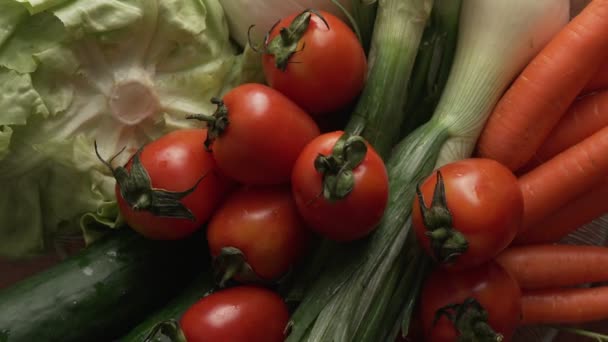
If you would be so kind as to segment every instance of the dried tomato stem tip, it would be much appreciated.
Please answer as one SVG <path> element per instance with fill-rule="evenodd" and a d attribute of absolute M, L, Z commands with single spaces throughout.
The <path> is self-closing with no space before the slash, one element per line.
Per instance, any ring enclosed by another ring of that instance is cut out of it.
<path fill-rule="evenodd" d="M 169 341 L 176 342 L 187 342 L 186 338 L 178 322 L 173 319 L 168 320 L 164 321 L 158 323 L 151 329 L 149 334 L 145 338 L 144 342 L 150 342 L 159 340 L 159 333 L 168 338 Z"/>
<path fill-rule="evenodd" d="M 213 261 L 213 266 L 214 276 L 216 283 L 219 288 L 224 288 L 229 280 L 237 277 L 240 281 L 254 283 L 259 283 L 261 281 L 252 268 L 247 262 L 247 258 L 243 252 L 237 248 L 233 247 L 225 247 L 221 249 L 220 253 Z"/>
<path fill-rule="evenodd" d="M 216 111 L 211 115 L 204 114 L 200 114 L 188 115 L 185 119 L 193 119 L 207 123 L 207 137 L 204 143 L 206 149 L 209 151 L 214 140 L 219 136 L 225 131 L 229 124 L 228 113 L 228 108 L 225 104 L 222 99 L 215 97 L 211 98 L 211 103 L 217 105 Z"/>

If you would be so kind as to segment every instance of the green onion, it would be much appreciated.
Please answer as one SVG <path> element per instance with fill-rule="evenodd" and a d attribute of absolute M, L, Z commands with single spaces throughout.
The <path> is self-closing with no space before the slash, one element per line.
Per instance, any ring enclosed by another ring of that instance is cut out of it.
<path fill-rule="evenodd" d="M 377 10 L 378 0 L 351 0 L 352 16 L 354 18 L 364 48 L 366 52 L 369 51 Z"/>
<path fill-rule="evenodd" d="M 406 98 L 405 94 L 423 32 L 432 7 L 432 0 L 380 0 L 373 32 L 371 48 L 369 54 L 369 72 L 365 87 L 358 101 L 347 127 L 346 131 L 354 135 L 362 135 L 375 149 L 383 159 L 387 157 L 392 147 L 399 138 L 401 125 L 404 120 L 403 112 Z"/>
<path fill-rule="evenodd" d="M 428 25 L 424 32 L 408 88 L 404 122 L 401 134 L 405 136 L 417 127 L 427 121 L 432 115 L 449 75 L 454 56 L 458 32 L 458 25 L 462 0 L 435 0 Z"/>

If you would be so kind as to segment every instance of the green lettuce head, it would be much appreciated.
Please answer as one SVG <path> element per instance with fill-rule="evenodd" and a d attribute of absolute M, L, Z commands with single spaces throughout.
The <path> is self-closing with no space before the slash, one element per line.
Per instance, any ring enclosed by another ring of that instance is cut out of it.
<path fill-rule="evenodd" d="M 5 0 L 0 2 L 0 257 L 22 257 L 38 254 L 61 245 L 63 240 L 81 236 L 83 231 L 88 242 L 95 237 L 90 228 L 99 226 L 114 227 L 120 224 L 114 196 L 114 180 L 94 154 L 93 141 L 97 141 L 101 155 L 110 156 L 127 147 L 116 163 L 123 163 L 137 148 L 169 131 L 193 126 L 185 115 L 212 112 L 211 97 L 220 95 L 235 84 L 260 80 L 258 59 L 248 50 L 238 56 L 231 42 L 223 11 L 218 0 Z"/>

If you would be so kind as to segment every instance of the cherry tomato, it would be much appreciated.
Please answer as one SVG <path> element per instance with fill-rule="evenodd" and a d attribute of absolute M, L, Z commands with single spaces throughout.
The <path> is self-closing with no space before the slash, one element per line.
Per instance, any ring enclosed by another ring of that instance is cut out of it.
<path fill-rule="evenodd" d="M 270 31 L 269 38 L 265 44 L 266 52 L 263 56 L 263 69 L 268 83 L 312 114 L 323 114 L 337 111 L 352 102 L 362 89 L 366 78 L 367 66 L 365 52 L 353 31 L 343 22 L 332 14 L 321 11 L 317 14 L 310 11 L 306 11 L 299 15 L 294 14 L 283 19 Z M 291 50 L 286 57 L 284 48 L 274 49 L 281 38 L 279 32 L 286 28 L 293 30 L 304 30 L 300 37 L 295 37 L 297 43 L 290 44 Z"/>
<path fill-rule="evenodd" d="M 487 314 L 487 322 L 494 332 L 500 334 L 504 337 L 504 341 L 508 341 L 512 336 L 519 323 L 521 314 L 521 291 L 517 283 L 504 269 L 494 262 L 489 262 L 477 267 L 457 272 L 452 272 L 439 268 L 432 272 L 423 285 L 420 301 L 421 317 L 426 340 L 430 342 L 450 342 L 457 341 L 458 333 L 453 322 L 445 315 L 441 315 L 435 324 L 435 316 L 439 310 L 453 304 L 461 304 L 466 303 L 468 299 L 474 299 Z M 447 312 L 455 313 L 455 309 Z M 475 305 L 468 308 L 475 309 Z"/>
<path fill-rule="evenodd" d="M 232 194 L 215 213 L 208 226 L 207 235 L 211 253 L 216 258 L 222 254 L 222 249 L 229 247 L 236 248 L 240 251 L 245 262 L 250 266 L 257 277 L 263 280 L 275 280 L 287 272 L 303 253 L 309 241 L 310 233 L 298 212 L 290 190 L 289 186 L 266 186 L 264 187 L 243 187 Z M 229 266 L 238 267 L 241 260 L 237 258 L 232 260 L 225 259 Z M 244 270 L 238 269 L 236 278 L 242 280 L 248 278 Z"/>
<path fill-rule="evenodd" d="M 217 120 L 215 129 L 210 126 L 210 134 L 217 134 L 214 140 L 210 141 L 212 152 L 220 169 L 228 176 L 243 184 L 279 184 L 288 182 L 295 161 L 306 144 L 320 134 L 318 126 L 308 114 L 279 92 L 262 84 L 246 84 L 237 87 L 228 92 L 221 102 L 216 101 L 219 106 L 215 116 Z M 223 124 L 223 120 L 228 120 L 228 125 Z"/>
<path fill-rule="evenodd" d="M 510 170 L 494 160 L 479 158 L 470 158 L 445 165 L 439 169 L 442 177 L 447 208 L 452 222 L 441 222 L 438 226 L 448 226 L 466 239 L 466 248 L 458 255 L 443 263 L 444 267 L 455 270 L 462 269 L 478 265 L 492 258 L 509 245 L 520 228 L 523 214 L 523 197 L 516 178 Z M 445 255 L 438 254 L 427 234 L 428 230 L 420 209 L 419 199 L 414 199 L 412 217 L 417 237 L 429 254 L 441 262 Z M 424 199 L 425 207 L 430 207 L 438 184 L 437 171 L 420 184 L 420 192 Z"/>
<path fill-rule="evenodd" d="M 248 286 L 239 286 L 216 292 L 203 298 L 193 305 L 185 312 L 180 321 L 180 326 L 188 342 L 217 342 L 221 341 L 232 342 L 282 342 L 285 338 L 283 333 L 289 319 L 288 309 L 280 296 L 263 288 Z"/>
<path fill-rule="evenodd" d="M 149 201 L 151 196 L 149 190 L 159 191 L 180 192 L 193 190 L 182 198 L 176 200 L 173 207 L 167 209 L 153 208 L 146 209 L 145 205 L 130 203 L 126 200 L 121 190 L 120 181 L 117 182 L 115 191 L 119 209 L 125 221 L 132 229 L 149 238 L 154 239 L 170 240 L 184 238 L 200 228 L 207 221 L 223 199 L 225 195 L 233 186 L 232 182 L 220 173 L 211 154 L 203 149 L 201 142 L 206 138 L 206 130 L 196 129 L 185 129 L 171 132 L 144 146 L 139 155 L 140 164 L 148 175 L 151 189 L 135 189 L 131 193 L 131 197 L 140 200 Z M 192 218 L 171 217 L 170 214 L 158 212 L 165 209 L 182 216 L 184 208 L 191 213 Z M 133 165 L 136 158 L 132 157 L 125 168 L 133 175 Z"/>
<path fill-rule="evenodd" d="M 351 171 L 354 181 L 351 192 L 341 199 L 329 200 L 324 195 L 324 176 L 316 169 L 315 162 L 319 155 L 326 156 L 332 155 L 335 145 L 345 132 L 339 131 L 324 134 L 315 139 L 305 147 L 295 165 L 292 177 L 292 189 L 299 211 L 310 227 L 318 233 L 327 238 L 340 241 L 349 241 L 361 238 L 370 233 L 379 222 L 384 212 L 388 199 L 388 175 L 383 161 L 370 145 L 366 142 L 367 151 L 361 162 Z"/>

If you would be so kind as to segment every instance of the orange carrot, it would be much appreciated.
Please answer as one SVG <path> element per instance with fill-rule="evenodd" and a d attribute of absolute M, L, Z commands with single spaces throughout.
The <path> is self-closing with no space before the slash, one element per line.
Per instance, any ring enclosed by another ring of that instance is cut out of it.
<path fill-rule="evenodd" d="M 584 94 L 599 90 L 608 88 L 608 63 L 603 63 L 600 67 L 595 73 L 591 79 L 586 85 L 581 92 Z"/>
<path fill-rule="evenodd" d="M 546 138 L 562 116 L 608 55 L 608 0 L 594 0 L 588 5 L 557 34 L 525 68 L 498 103 L 488 120 L 478 142 L 477 152 L 479 156 L 497 160 L 514 171 L 518 169 L 531 159 L 534 153 Z"/>
<path fill-rule="evenodd" d="M 519 178 L 520 187 L 524 198 L 524 215 L 522 227 L 522 232 L 537 224 L 561 207 L 590 190 L 604 179 L 608 173 L 608 125 L 579 143 L 573 146 Z"/>
<path fill-rule="evenodd" d="M 562 207 L 552 214 L 538 223 L 518 235 L 513 244 L 518 245 L 540 243 L 552 243 L 558 241 L 581 226 L 590 222 L 608 212 L 608 177 L 601 183 L 594 187 L 590 192 L 586 193 Z"/>
<path fill-rule="evenodd" d="M 512 275 L 522 289 L 533 289 L 579 285 L 591 282 L 608 281 L 608 267 L 603 267 L 608 264 L 608 248 L 604 247 L 584 245 L 560 245 L 547 244 L 543 245 L 520 246 L 510 247 L 497 256 L 496 261 Z"/>
<path fill-rule="evenodd" d="M 541 324 L 560 324 L 583 323 L 608 319 L 608 286 L 588 288 L 545 289 L 525 291 L 522 295 L 522 325 Z"/>
<path fill-rule="evenodd" d="M 533 158 L 523 169 L 530 170 L 551 158 L 569 147 L 578 143 L 599 130 L 605 126 L 608 126 L 608 90 L 597 92 L 576 100 L 549 135 L 535 154 Z"/>

